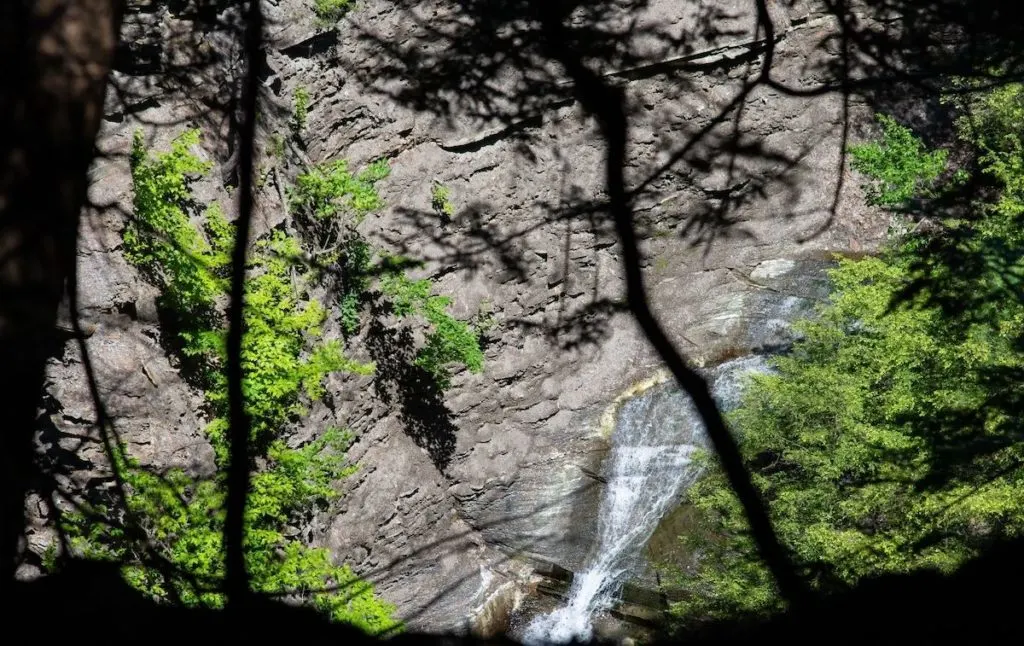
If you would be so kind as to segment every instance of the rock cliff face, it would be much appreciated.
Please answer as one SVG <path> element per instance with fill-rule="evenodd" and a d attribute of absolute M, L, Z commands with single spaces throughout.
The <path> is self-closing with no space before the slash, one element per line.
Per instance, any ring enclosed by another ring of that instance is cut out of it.
<path fill-rule="evenodd" d="M 456 113 L 446 120 L 390 100 L 364 77 L 388 54 L 358 34 L 378 34 L 383 42 L 404 43 L 420 29 L 394 2 L 364 0 L 333 30 L 319 26 L 307 4 L 298 0 L 267 0 L 268 40 L 263 78 L 269 101 L 286 110 L 297 87 L 311 95 L 306 154 L 313 161 L 347 158 L 356 166 L 386 155 L 394 172 L 380 187 L 388 207 L 363 222 L 364 233 L 381 246 L 426 260 L 426 269 L 464 318 L 490 307 L 497 319 L 482 375 L 458 374 L 443 404 L 426 411 L 419 401 L 384 401 L 371 379 L 331 378 L 332 404 L 316 406 L 295 441 L 335 422 L 352 428 L 359 438 L 349 454 L 362 468 L 342 484 L 346 493 L 338 513 L 318 519 L 303 531 L 370 578 L 413 626 L 431 631 L 463 628 L 492 592 L 530 575 L 522 556 L 537 556 L 571 570 L 583 565 L 592 547 L 600 482 L 593 478 L 606 448 L 601 415 L 620 392 L 657 371 L 660 364 L 627 312 L 594 305 L 622 298 L 621 256 L 607 227 L 584 220 L 553 218 L 551 208 L 597 197 L 603 192 L 603 147 L 592 121 L 566 99 L 523 126 L 527 140 L 499 124 Z M 760 307 L 766 293 L 786 296 L 794 260 L 825 258 L 830 251 L 869 251 L 884 235 L 885 221 L 863 207 L 856 183 L 839 168 L 845 108 L 855 124 L 865 121 L 866 107 L 837 96 L 793 97 L 761 87 L 749 93 L 732 117 L 744 141 L 755 141 L 778 155 L 739 159 L 735 168 L 686 164 L 663 176 L 635 207 L 649 234 L 643 242 L 651 301 L 680 350 L 701 361 L 774 343 L 776 309 Z M 209 472 L 213 456 L 196 413 L 201 399 L 181 378 L 161 347 L 153 293 L 118 253 L 123 214 L 111 208 L 84 219 L 79 257 L 82 319 L 96 331 L 86 340 L 108 410 L 136 456 L 147 464 Z M 636 179 L 667 159 L 667 151 L 708 124 L 741 91 L 764 44 L 754 31 L 753 2 L 718 2 L 722 33 L 687 54 L 685 69 L 671 62 L 621 75 L 634 111 L 627 174 Z M 68 477 L 103 479 L 98 442 L 87 430 L 95 417 L 76 343 L 71 340 L 51 364 L 43 441 L 83 460 Z M 829 55 L 818 44 L 835 27 L 810 5 L 798 1 L 792 8 L 772 4 L 776 24 L 775 77 L 797 86 L 816 82 L 804 72 L 811 57 Z M 130 114 L 112 109 L 99 148 L 108 153 L 125 153 L 133 129 L 142 124 L 159 144 L 205 115 L 199 102 L 155 91 Z M 93 201 L 130 207 L 130 183 L 125 160 L 112 156 L 95 164 Z M 208 127 L 208 155 L 217 167 L 196 189 L 201 199 L 232 202 L 220 180 L 233 172 L 226 131 Z M 429 211 L 433 182 L 448 186 L 457 215 L 446 225 Z M 674 2 L 652 2 L 643 18 L 675 25 L 694 19 Z M 268 189 L 261 202 L 258 228 L 263 231 L 288 219 L 277 195 Z M 715 236 L 693 223 L 725 204 L 730 225 Z M 134 24 L 186 28 L 173 14 L 139 16 Z M 443 460 L 425 450 L 423 433 L 442 437 Z M 372 350 L 353 345 L 358 358 L 372 358 Z M 711 144 L 694 157 L 717 155 Z M 41 529 L 32 548 L 48 542 Z M 122 73 L 120 82 L 142 83 Z"/>

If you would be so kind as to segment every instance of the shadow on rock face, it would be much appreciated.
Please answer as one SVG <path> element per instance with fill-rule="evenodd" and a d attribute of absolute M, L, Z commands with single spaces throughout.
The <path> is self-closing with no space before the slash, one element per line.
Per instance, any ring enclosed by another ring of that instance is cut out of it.
<path fill-rule="evenodd" d="M 398 403 L 400 417 L 406 432 L 416 444 L 427 451 L 436 468 L 443 472 L 447 469 L 455 449 L 456 441 L 453 415 L 444 400 L 444 393 L 433 374 L 414 364 L 416 354 L 415 341 L 411 330 L 407 328 L 388 328 L 375 316 L 368 329 L 366 344 L 376 365 L 374 384 L 376 393 L 384 404 Z"/>

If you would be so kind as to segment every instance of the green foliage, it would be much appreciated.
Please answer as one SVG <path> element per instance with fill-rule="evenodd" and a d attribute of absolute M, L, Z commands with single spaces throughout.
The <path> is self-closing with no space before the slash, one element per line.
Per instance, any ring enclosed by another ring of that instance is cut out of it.
<path fill-rule="evenodd" d="M 249 256 L 244 297 L 242 359 L 247 410 L 252 422 L 253 472 L 247 505 L 245 547 L 251 583 L 257 591 L 299 596 L 335 618 L 377 633 L 394 630 L 392 607 L 375 599 L 371 585 L 358 579 L 348 567 L 333 564 L 326 550 L 307 548 L 286 531 L 336 499 L 334 483 L 354 471 L 344 460 L 348 435 L 331 429 L 306 447 L 288 448 L 281 431 L 305 414 L 305 405 L 324 396 L 324 377 L 336 370 L 367 374 L 374 368 L 346 358 L 341 343 L 320 338 L 327 311 L 309 292 L 322 273 L 306 268 L 309 256 L 334 263 L 343 270 L 341 306 L 344 327 L 350 335 L 358 331 L 360 308 L 367 299 L 373 251 L 354 228 L 365 214 L 383 205 L 374 185 L 390 173 L 382 160 L 353 175 L 343 161 L 319 166 L 300 176 L 289 196 L 303 242 L 278 230 L 256 242 Z M 66 516 L 64 522 L 74 553 L 122 562 L 125 580 L 158 599 L 217 608 L 222 605 L 225 468 L 228 456 L 224 318 L 219 309 L 226 300 L 235 230 L 215 203 L 199 215 L 188 184 L 210 168 L 188 150 L 198 142 L 198 133 L 193 130 L 176 139 L 167 153 L 150 154 L 137 135 L 131 158 L 136 190 L 136 216 L 124 232 L 125 254 L 163 290 L 162 306 L 173 315 L 181 352 L 193 362 L 212 418 L 206 430 L 221 470 L 210 480 L 197 480 L 178 470 L 159 476 L 137 464 L 119 448 L 114 465 L 123 476 L 127 499 Z M 429 281 L 412 281 L 392 266 L 385 279 L 403 316 L 419 315 L 431 329 L 415 361 L 447 387 L 451 363 L 461 362 L 478 372 L 483 360 L 473 328 L 448 315 L 449 298 L 431 295 Z"/>
<path fill-rule="evenodd" d="M 805 336 L 790 355 L 775 360 L 777 375 L 755 377 L 741 407 L 731 418 L 756 483 L 768 502 L 780 539 L 791 549 L 811 583 L 826 590 L 868 575 L 924 568 L 953 569 L 994 537 L 1019 535 L 1024 529 L 1024 471 L 1017 468 L 1004 475 L 998 474 L 1024 456 L 1023 447 L 1004 441 L 1018 431 L 1007 412 L 991 406 L 990 372 L 1024 368 L 1024 359 L 1012 344 L 1021 331 L 1020 307 L 1006 309 L 1002 335 L 982 327 L 972 328 L 965 341 L 950 331 L 939 310 L 889 307 L 905 280 L 905 267 L 898 259 L 846 261 L 832 274 L 837 296 L 819 321 L 802 325 Z M 693 487 L 689 498 L 723 540 L 691 545 L 704 553 L 700 574 L 684 584 L 695 594 L 675 610 L 688 618 L 728 616 L 737 612 L 761 612 L 779 607 L 771 577 L 756 558 L 743 513 L 722 474 L 717 471 Z M 951 445 L 976 439 L 1006 446 L 967 464 L 951 465 L 945 452 Z"/>
<path fill-rule="evenodd" d="M 430 373 L 442 389 L 448 388 L 451 381 L 450 364 L 461 363 L 474 373 L 481 371 L 484 359 L 477 334 L 470 325 L 453 317 L 448 311 L 451 299 L 444 296 L 430 295 L 433 287 L 429 279 L 413 280 L 407 277 L 403 271 L 384 275 L 381 281 L 381 291 L 389 297 L 394 313 L 402 318 L 416 314 L 422 316 L 432 328 L 427 335 L 425 345 L 418 353 L 413 363 Z"/>
<path fill-rule="evenodd" d="M 41 555 L 41 565 L 45 573 L 52 574 L 58 571 L 58 550 L 56 542 L 50 542 Z"/>
<path fill-rule="evenodd" d="M 256 475 L 253 485 L 254 494 L 264 493 L 268 503 L 262 513 L 268 517 L 283 521 L 294 511 L 306 508 L 313 504 L 322 505 L 335 499 L 337 494 L 330 484 L 354 473 L 357 468 L 353 465 L 346 465 L 341 458 L 353 439 L 349 433 L 336 428 L 329 428 L 317 439 L 299 449 L 288 448 L 282 440 L 275 440 L 269 447 L 267 455 L 274 468 Z M 250 505 L 250 513 L 256 515 L 261 506 L 254 501 Z"/>
<path fill-rule="evenodd" d="M 161 304 L 178 314 L 188 326 L 208 324 L 212 318 L 215 299 L 223 290 L 223 282 L 217 273 L 225 267 L 225 250 L 215 245 L 224 241 L 215 237 L 212 246 L 191 223 L 191 213 L 195 208 L 189 183 L 207 172 L 211 166 L 191 153 L 189 149 L 199 143 L 199 130 L 189 130 L 175 139 L 169 152 L 153 156 L 147 155 L 142 133 L 135 132 L 130 159 L 134 190 L 134 217 L 123 233 L 124 255 L 162 289 Z"/>
<path fill-rule="evenodd" d="M 369 164 L 358 176 L 359 181 L 366 183 L 371 185 L 386 178 L 390 175 L 390 165 L 386 159 L 380 159 Z M 372 207 L 377 209 L 377 206 Z"/>
<path fill-rule="evenodd" d="M 302 395 L 314 401 L 323 395 L 322 383 L 327 374 L 340 371 L 367 374 L 372 372 L 372 366 L 361 364 L 345 357 L 338 341 L 321 341 L 310 346 L 309 340 L 319 338 L 326 311 L 318 301 L 311 300 L 301 303 L 301 296 L 307 293 L 309 276 L 297 270 L 296 260 L 300 252 L 297 240 L 277 231 L 268 239 L 258 242 L 252 256 L 246 283 L 242 364 L 245 376 L 243 387 L 252 424 L 252 440 L 257 448 L 264 447 L 283 425 L 303 413 Z M 212 385 L 206 397 L 219 417 L 227 417 L 227 390 L 224 374 L 218 371 L 212 374 Z M 217 422 L 208 429 L 217 449 L 223 452 L 228 448 L 222 434 L 226 425 Z"/>
<path fill-rule="evenodd" d="M 979 161 L 985 174 L 997 182 L 1002 188 L 999 198 L 991 206 L 993 212 L 1003 217 L 1019 217 L 1024 210 L 1024 133 L 1020 127 L 1024 120 L 1024 85 L 1012 84 L 992 90 L 984 96 L 971 102 L 970 110 L 957 121 L 960 132 L 979 149 Z"/>
<path fill-rule="evenodd" d="M 941 231 L 941 235 L 919 236 L 907 242 L 917 248 L 908 265 L 909 282 L 901 296 L 939 307 L 949 316 L 949 324 L 962 331 L 967 324 L 998 321 L 1004 304 L 1024 300 L 1024 192 L 1024 138 L 1017 121 L 1024 112 L 1024 85 L 1014 84 L 983 92 L 964 92 L 952 100 L 962 114 L 956 123 L 959 137 L 975 151 L 975 164 L 957 171 L 947 186 L 942 187 L 938 202 L 954 204 L 958 207 L 928 214 L 932 224 Z"/>
<path fill-rule="evenodd" d="M 206 428 L 222 470 L 211 480 L 196 480 L 177 470 L 158 477 L 119 451 L 114 465 L 123 476 L 128 495 L 120 512 L 101 507 L 65 517 L 65 526 L 75 551 L 87 557 L 113 559 L 123 564 L 126 581 L 159 599 L 216 608 L 224 604 L 220 588 L 224 575 L 223 549 L 227 414 L 226 380 L 220 368 L 224 358 L 223 318 L 217 310 L 230 276 L 230 255 L 236 234 L 216 204 L 207 209 L 203 231 L 192 225 L 186 211 L 192 202 L 187 179 L 208 169 L 187 150 L 198 141 L 198 133 L 191 131 L 174 141 L 170 152 L 150 156 L 137 135 L 132 156 L 133 178 L 136 182 L 136 220 L 124 231 L 126 257 L 149 273 L 164 292 L 163 305 L 175 308 L 184 353 L 197 362 L 213 421 Z M 376 634 L 396 627 L 390 617 L 394 609 L 374 597 L 371 585 L 358 579 L 347 566 L 333 565 L 326 550 L 309 548 L 286 536 L 285 529 L 337 498 L 333 482 L 352 473 L 354 468 L 344 462 L 349 435 L 331 429 L 306 447 L 288 448 L 280 437 L 284 427 L 304 413 L 303 403 L 324 396 L 323 379 L 332 371 L 370 372 L 373 368 L 345 358 L 340 342 L 320 340 L 320 328 L 327 314 L 323 305 L 308 296 L 312 276 L 296 263 L 302 252 L 297 240 L 279 231 L 258 242 L 250 257 L 246 282 L 242 358 L 247 411 L 251 418 L 253 451 L 261 467 L 253 474 L 247 505 L 245 545 L 248 568 L 254 588 L 260 592 L 299 595 L 334 617 Z M 337 587 L 337 592 L 314 592 Z"/>
<path fill-rule="evenodd" d="M 431 189 L 431 204 L 433 209 L 444 222 L 449 222 L 453 218 L 455 211 L 453 203 L 451 202 L 448 188 L 439 182 L 435 181 Z"/>
<path fill-rule="evenodd" d="M 390 169 L 385 159 L 374 162 L 357 174 L 353 174 L 344 159 L 314 167 L 298 177 L 290 195 L 291 205 L 306 237 L 314 242 L 314 256 L 335 264 L 341 272 L 339 303 L 343 332 L 350 337 L 359 332 L 360 312 L 367 299 L 374 250 L 355 229 L 366 214 L 384 206 L 375 184 L 389 175 Z M 380 290 L 389 298 L 394 312 L 401 317 L 420 315 L 430 327 L 425 345 L 417 354 L 415 364 L 432 374 L 443 389 L 450 386 L 450 364 L 462 363 L 475 373 L 482 369 L 483 357 L 477 333 L 467 323 L 457 320 L 448 313 L 449 297 L 431 295 L 432 285 L 428 280 L 412 281 L 400 270 L 384 267 Z M 440 187 L 444 192 L 434 194 L 447 200 L 447 189 Z"/>
<path fill-rule="evenodd" d="M 369 284 L 368 273 L 370 269 L 372 251 L 369 244 L 358 235 L 353 235 L 346 246 L 339 262 L 342 272 L 342 278 L 339 305 L 342 328 L 347 337 L 354 335 L 359 331 L 360 323 L 360 311 L 366 290 Z"/>
<path fill-rule="evenodd" d="M 893 208 L 903 206 L 912 198 L 927 190 L 946 168 L 947 152 L 942 150 L 927 153 L 922 142 L 908 129 L 902 126 L 889 116 L 878 114 L 877 118 L 882 130 L 882 140 L 849 147 L 853 167 L 873 180 L 866 185 L 868 203 Z"/>
<path fill-rule="evenodd" d="M 978 163 L 985 178 L 998 189 L 996 199 L 975 205 L 980 216 L 967 221 L 961 219 L 947 220 L 946 225 L 953 232 L 942 240 L 947 256 L 955 256 L 956 263 L 948 263 L 951 274 L 945 277 L 957 288 L 970 288 L 975 298 L 971 305 L 984 316 L 992 316 L 985 305 L 1007 300 L 1024 301 L 1024 255 L 1020 252 L 1024 244 L 1024 133 L 1020 125 L 1024 116 L 1024 84 L 1011 84 L 974 97 L 958 125 L 962 137 L 978 149 Z M 960 280 L 971 280 L 974 285 L 962 285 Z"/>
<path fill-rule="evenodd" d="M 353 175 L 344 159 L 315 166 L 297 177 L 295 186 L 290 193 L 291 209 L 316 222 L 344 216 L 351 218 L 353 225 L 357 225 L 366 214 L 380 208 L 383 203 L 375 187 L 376 183 L 389 175 L 390 169 L 386 160 L 380 160 L 371 164 L 359 174 Z"/>
<path fill-rule="evenodd" d="M 356 229 L 366 214 L 382 207 L 383 203 L 376 188 L 376 183 L 390 175 L 390 168 L 386 160 L 377 160 L 355 175 L 350 172 L 346 160 L 315 166 L 297 177 L 295 186 L 290 192 L 291 206 L 305 237 L 313 245 L 312 256 L 323 263 L 335 263 L 341 272 L 340 297 L 341 319 L 343 330 L 347 336 L 354 336 L 359 330 L 359 314 L 369 282 L 368 275 L 373 251 Z"/>
<path fill-rule="evenodd" d="M 346 15 L 352 6 L 352 0 L 314 0 L 314 12 L 321 24 L 331 24 L 336 22 Z"/>
<path fill-rule="evenodd" d="M 270 594 L 286 592 L 308 600 L 334 619 L 356 626 L 374 635 L 396 628 L 390 617 L 394 609 L 376 599 L 369 583 L 359 580 L 347 566 L 333 565 L 325 548 L 309 548 L 283 534 L 284 527 L 301 519 L 310 509 L 324 506 L 338 497 L 329 482 L 352 473 L 355 468 L 343 464 L 348 435 L 329 429 L 320 439 L 300 449 L 289 449 L 277 440 L 266 454 L 270 466 L 254 475 L 248 500 L 245 544 L 248 570 L 254 590 Z M 120 562 L 127 582 L 159 599 L 177 599 L 186 606 L 223 607 L 224 598 L 218 587 L 224 576 L 223 533 L 225 491 L 221 480 L 195 481 L 177 470 L 161 478 L 121 455 L 120 469 L 129 492 L 126 512 L 140 521 L 148 543 L 155 546 L 155 557 L 167 565 L 159 569 L 137 559 L 142 547 L 123 528 L 123 517 L 109 524 L 98 523 L 87 514 L 69 514 L 65 524 L 73 549 L 84 556 Z M 93 509 L 92 514 L 109 517 L 105 509 Z M 337 592 L 317 592 L 336 588 Z"/>
<path fill-rule="evenodd" d="M 280 160 L 284 160 L 286 146 L 284 137 L 277 133 L 273 133 L 269 138 L 267 148 L 267 155 L 273 159 Z"/>
<path fill-rule="evenodd" d="M 475 330 L 478 337 L 482 340 L 489 336 L 498 326 L 498 320 L 494 313 L 493 304 L 488 298 L 481 301 L 476 314 L 470 322 L 471 327 Z"/>
<path fill-rule="evenodd" d="M 425 312 L 426 317 L 433 329 L 427 336 L 425 346 L 418 352 L 414 363 L 434 376 L 440 389 L 447 389 L 451 383 L 450 365 L 454 363 L 461 363 L 474 373 L 478 373 L 482 370 L 484 357 L 479 345 L 479 338 L 472 328 L 464 322 L 454 318 L 444 308 Z M 446 305 L 450 300 L 445 298 Z"/>
<path fill-rule="evenodd" d="M 293 134 L 297 136 L 301 135 L 306 126 L 308 117 L 308 109 L 310 97 L 308 91 L 303 85 L 296 89 L 293 99 L 293 110 L 289 124 Z"/>
<path fill-rule="evenodd" d="M 382 292 L 390 298 L 393 312 L 400 317 L 407 317 L 424 310 L 426 304 L 431 298 L 432 285 L 429 280 L 412 280 L 403 272 L 386 273 L 382 278 L 380 284 Z M 433 297 L 445 300 L 444 297 Z"/>
<path fill-rule="evenodd" d="M 969 115 L 960 121 L 961 136 L 976 146 L 980 170 L 999 189 L 973 204 L 971 217 L 945 217 L 938 235 L 916 234 L 878 258 L 842 261 L 831 274 L 834 297 L 818 319 L 800 324 L 804 336 L 789 355 L 775 359 L 776 374 L 753 377 L 742 404 L 731 419 L 753 480 L 766 501 L 781 542 L 790 549 L 803 576 L 819 591 L 835 590 L 872 575 L 927 569 L 949 572 L 996 540 L 1024 536 L 1024 450 L 1019 413 L 1024 407 L 1019 385 L 1024 369 L 1024 300 L 1013 285 L 1019 279 L 1024 246 L 1019 219 L 1024 156 L 1019 120 L 1024 114 L 1024 88 L 1012 86 L 971 99 Z M 742 509 L 719 469 L 714 468 L 687 494 L 713 538 L 681 537 L 700 555 L 698 571 L 678 583 L 691 594 L 673 610 L 683 623 L 777 610 L 781 604 L 768 571 L 757 558 Z M 953 308 L 941 297 L 946 289 L 961 305 Z M 929 280 L 914 291 L 907 291 L 926 275 Z"/>

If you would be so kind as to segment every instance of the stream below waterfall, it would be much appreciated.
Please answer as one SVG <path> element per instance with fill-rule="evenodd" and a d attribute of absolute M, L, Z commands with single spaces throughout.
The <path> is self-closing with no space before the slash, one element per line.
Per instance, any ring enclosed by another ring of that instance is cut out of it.
<path fill-rule="evenodd" d="M 676 505 L 685 491 L 700 476 L 700 466 L 692 458 L 697 449 L 705 446 L 704 427 L 688 397 L 672 383 L 665 383 L 649 389 L 623 403 L 618 412 L 610 441 L 611 449 L 602 471 L 606 484 L 599 512 L 597 549 L 588 566 L 574 576 L 565 603 L 554 611 L 534 617 L 522 633 L 522 641 L 531 646 L 591 639 L 593 633 L 592 618 L 613 606 L 623 582 L 636 572 L 642 561 L 641 553 L 662 517 Z M 769 370 L 766 360 L 757 354 L 726 362 L 706 372 L 713 394 L 722 410 L 728 411 L 738 404 L 745 375 Z"/>

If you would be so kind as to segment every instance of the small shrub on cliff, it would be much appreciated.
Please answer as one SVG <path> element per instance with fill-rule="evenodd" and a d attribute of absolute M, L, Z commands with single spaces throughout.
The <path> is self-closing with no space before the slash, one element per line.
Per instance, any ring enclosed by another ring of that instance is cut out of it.
<path fill-rule="evenodd" d="M 893 208 L 903 206 L 912 198 L 928 191 L 946 167 L 947 152 L 943 150 L 927 152 L 921 140 L 891 117 L 879 113 L 877 118 L 882 130 L 882 140 L 849 147 L 853 167 L 873 180 L 866 184 L 868 203 Z"/>
<path fill-rule="evenodd" d="M 259 449 L 276 435 L 284 424 L 303 413 L 302 399 L 318 400 L 323 394 L 322 382 L 328 373 L 340 371 L 367 374 L 373 367 L 345 358 L 340 341 L 322 341 L 320 327 L 328 314 L 322 304 L 312 299 L 301 300 L 307 294 L 309 275 L 295 268 L 296 259 L 300 252 L 298 241 L 277 230 L 270 238 L 257 242 L 246 283 L 245 334 L 243 338 L 242 361 L 245 378 L 243 385 L 252 422 L 252 440 Z M 227 447 L 222 435 L 226 425 L 227 403 L 226 382 L 222 371 L 212 371 L 212 380 L 206 396 L 218 417 L 208 431 L 216 440 L 215 447 Z M 223 356 L 218 352 L 217 360 L 222 362 Z"/>
<path fill-rule="evenodd" d="M 309 95 L 308 91 L 305 87 L 301 86 L 296 89 L 293 99 L 293 109 L 289 125 L 293 133 L 296 137 L 300 136 L 306 125 L 308 117 Z"/>
<path fill-rule="evenodd" d="M 311 240 L 315 250 L 312 254 L 322 262 L 331 263 L 340 271 L 339 305 L 343 330 L 347 336 L 354 336 L 359 330 L 361 309 L 367 299 L 374 251 L 355 228 L 367 214 L 384 206 L 375 184 L 389 175 L 390 168 L 385 160 L 375 162 L 353 175 L 344 159 L 313 167 L 298 177 L 295 186 L 290 192 L 291 205 L 304 236 Z M 482 369 L 483 355 L 479 345 L 479 336 L 470 325 L 451 316 L 447 311 L 451 301 L 448 297 L 431 295 L 432 285 L 428 280 L 412 281 L 400 270 L 382 266 L 381 291 L 390 301 L 394 310 L 400 317 L 421 316 L 429 326 L 424 347 L 417 353 L 415 364 L 433 375 L 442 390 L 450 385 L 450 365 L 460 362 L 475 373 Z M 434 198 L 444 213 L 452 213 L 453 209 L 443 186 L 435 185 Z"/>
<path fill-rule="evenodd" d="M 134 134 L 130 162 L 134 191 L 134 216 L 122 234 L 125 257 L 161 288 L 161 301 L 164 306 L 180 315 L 187 325 L 208 324 L 211 320 L 215 299 L 223 290 L 223 281 L 217 276 L 225 258 L 220 249 L 214 248 L 192 224 L 190 219 L 196 208 L 190 187 L 190 183 L 210 170 L 211 164 L 203 161 L 189 151 L 199 142 L 199 130 L 188 130 L 173 141 L 169 152 L 155 156 L 148 156 L 141 131 Z"/>
<path fill-rule="evenodd" d="M 352 0 L 314 0 L 314 12 L 321 24 L 326 25 L 335 23 L 345 16 L 351 8 L 352 4 Z"/>
<path fill-rule="evenodd" d="M 358 224 L 366 214 L 380 208 L 383 204 L 374 184 L 390 175 L 390 168 L 386 160 L 378 160 L 356 175 L 349 170 L 347 160 L 338 160 L 313 167 L 296 178 L 295 186 L 290 193 L 292 210 L 312 221 L 323 221 L 346 216 L 352 225 Z"/>
<path fill-rule="evenodd" d="M 445 296 L 431 295 L 433 285 L 428 279 L 414 280 L 407 277 L 403 271 L 386 274 L 381 281 L 381 291 L 389 297 L 394 313 L 402 318 L 416 314 L 422 316 L 431 328 L 426 337 L 426 343 L 417 353 L 414 363 L 434 376 L 440 388 L 447 389 L 451 383 L 450 365 L 456 363 L 462 363 L 473 373 L 482 371 L 484 358 L 478 335 L 470 325 L 453 317 L 448 311 L 452 299 Z"/>
<path fill-rule="evenodd" d="M 450 192 L 448 188 L 439 182 L 435 181 L 431 189 L 431 205 L 435 212 L 441 219 L 444 224 L 450 222 L 454 215 L 455 211 L 454 205 L 450 198 Z"/>
<path fill-rule="evenodd" d="M 493 303 L 488 299 L 484 299 L 479 305 L 477 313 L 472 318 L 470 323 L 482 345 L 486 345 L 488 341 L 492 340 L 492 334 L 497 330 L 499 323 L 497 317 L 495 316 Z"/>
<path fill-rule="evenodd" d="M 295 185 L 289 192 L 292 211 L 315 260 L 324 265 L 334 265 L 340 272 L 340 305 L 343 330 L 348 337 L 357 334 L 359 327 L 359 313 L 368 284 L 368 274 L 372 253 L 369 245 L 355 229 L 367 214 L 382 207 L 383 203 L 375 184 L 389 175 L 390 168 L 386 160 L 375 161 L 357 174 L 350 172 L 346 161 L 339 160 L 315 166 L 297 177 Z"/>

